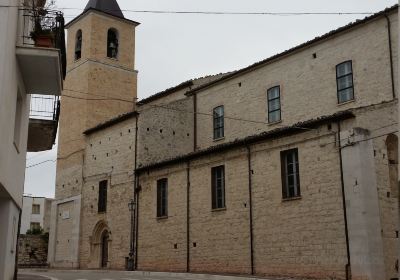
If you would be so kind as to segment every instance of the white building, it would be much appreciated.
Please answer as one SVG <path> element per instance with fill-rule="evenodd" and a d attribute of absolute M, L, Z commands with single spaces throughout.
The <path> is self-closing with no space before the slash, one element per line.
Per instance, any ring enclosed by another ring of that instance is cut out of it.
<path fill-rule="evenodd" d="M 20 234 L 26 234 L 28 230 L 41 229 L 45 232 L 49 232 L 50 226 L 50 215 L 52 199 L 41 197 L 23 196 L 23 204 L 21 220 Z"/>
<path fill-rule="evenodd" d="M 63 81 L 64 57 L 65 50 L 63 18 L 62 14 L 51 10 L 46 14 L 50 21 L 44 22 L 37 11 L 45 5 L 46 0 L 0 0 L 0 166 L 0 280 L 9 280 L 14 279 L 18 228 L 22 207 L 24 179 L 27 151 L 33 152 L 51 149 L 55 139 L 58 123 L 58 97 L 61 93 Z M 53 36 L 43 36 L 46 32 Z M 47 24 L 53 25 L 52 30 Z"/>

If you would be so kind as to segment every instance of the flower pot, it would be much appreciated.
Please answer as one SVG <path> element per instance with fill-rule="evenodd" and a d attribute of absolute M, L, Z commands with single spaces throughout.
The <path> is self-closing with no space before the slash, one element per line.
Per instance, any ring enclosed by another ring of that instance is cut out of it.
<path fill-rule="evenodd" d="M 34 39 L 35 45 L 36 47 L 53 48 L 54 46 L 54 40 L 52 35 L 48 34 L 37 34 Z"/>

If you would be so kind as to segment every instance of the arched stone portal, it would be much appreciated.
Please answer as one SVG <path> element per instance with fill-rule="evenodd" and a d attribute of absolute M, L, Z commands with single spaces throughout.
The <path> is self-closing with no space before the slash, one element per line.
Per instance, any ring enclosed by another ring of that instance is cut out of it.
<path fill-rule="evenodd" d="M 91 246 L 89 268 L 105 268 L 109 267 L 109 249 L 111 241 L 111 233 L 106 222 L 104 220 L 100 220 L 95 226 L 93 230 L 92 235 L 90 239 Z"/>

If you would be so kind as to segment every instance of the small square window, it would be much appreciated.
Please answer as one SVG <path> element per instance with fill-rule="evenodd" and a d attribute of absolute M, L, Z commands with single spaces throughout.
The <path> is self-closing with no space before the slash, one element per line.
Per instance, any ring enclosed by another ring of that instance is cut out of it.
<path fill-rule="evenodd" d="M 352 61 L 346 61 L 336 66 L 337 91 L 338 104 L 339 103 L 343 103 L 352 100 L 354 100 L 354 91 L 353 76 Z"/>
<path fill-rule="evenodd" d="M 40 204 L 33 204 L 32 207 L 32 214 L 40 214 Z"/>
<path fill-rule="evenodd" d="M 31 222 L 30 225 L 30 230 L 32 231 L 36 230 L 40 230 L 41 226 L 40 227 L 40 223 L 36 222 Z"/>

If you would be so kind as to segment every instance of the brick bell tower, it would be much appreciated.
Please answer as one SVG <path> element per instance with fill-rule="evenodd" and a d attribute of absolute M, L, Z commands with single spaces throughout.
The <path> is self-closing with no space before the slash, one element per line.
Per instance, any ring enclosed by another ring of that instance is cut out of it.
<path fill-rule="evenodd" d="M 135 68 L 135 27 L 140 24 L 125 18 L 116 0 L 90 0 L 82 13 L 65 26 L 68 32 L 67 49 L 67 74 L 65 82 L 61 106 L 56 185 L 56 199 L 63 199 L 80 195 L 82 184 L 83 150 L 85 146 L 84 131 L 119 115 L 135 110 L 135 105 L 137 94 L 137 72 Z"/>

